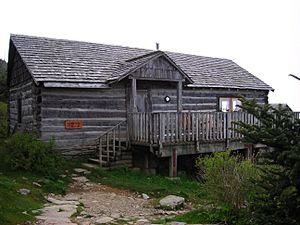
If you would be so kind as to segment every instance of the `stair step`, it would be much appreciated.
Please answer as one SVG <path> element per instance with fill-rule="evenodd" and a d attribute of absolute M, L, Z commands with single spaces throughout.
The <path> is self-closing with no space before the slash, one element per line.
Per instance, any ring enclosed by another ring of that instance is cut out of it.
<path fill-rule="evenodd" d="M 120 148 L 119 147 L 117 144 L 115 147 L 115 149 L 116 149 L 120 150 L 119 149 L 123 150 L 123 151 L 127 150 L 126 146 L 122 146 L 122 144 Z M 106 149 L 107 147 L 107 145 L 102 145 L 102 149 Z M 109 149 L 113 149 L 113 146 L 111 145 L 108 146 Z"/>
<path fill-rule="evenodd" d="M 93 158 L 89 158 L 88 161 L 99 165 L 100 163 L 99 159 Z M 107 164 L 107 161 L 103 160 L 102 159 L 102 163 L 103 165 Z"/>
<path fill-rule="evenodd" d="M 130 159 L 123 159 L 121 160 L 120 160 L 112 162 L 109 163 L 109 166 L 107 166 L 107 161 L 103 160 L 102 162 L 102 166 L 104 167 L 115 168 L 122 166 L 132 167 L 133 165 L 132 160 Z M 93 166 L 91 165 L 96 166 L 92 168 L 96 168 L 100 165 L 99 160 L 99 159 L 90 158 L 89 161 L 89 162 L 94 163 L 89 165 Z"/>
<path fill-rule="evenodd" d="M 98 166 L 94 164 L 90 163 L 82 163 L 81 165 L 86 168 L 89 169 L 93 169 L 98 168 Z"/>

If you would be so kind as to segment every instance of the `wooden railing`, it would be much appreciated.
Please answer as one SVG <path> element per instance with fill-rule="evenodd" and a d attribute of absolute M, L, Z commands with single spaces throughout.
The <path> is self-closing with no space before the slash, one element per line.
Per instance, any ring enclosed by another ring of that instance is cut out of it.
<path fill-rule="evenodd" d="M 242 135 L 234 130 L 239 126 L 233 122 L 238 121 L 242 121 L 249 124 L 258 124 L 259 122 L 253 115 L 243 112 L 233 112 L 229 113 L 217 112 L 206 112 L 208 113 L 194 112 L 179 113 L 168 112 L 164 113 L 131 113 L 131 121 L 129 125 L 130 137 L 131 141 L 136 142 L 155 144 L 171 143 L 198 142 L 212 142 L 236 139 L 241 139 Z"/>
<path fill-rule="evenodd" d="M 181 113 L 173 112 L 166 112 L 162 113 L 132 113 L 129 125 L 130 140 L 133 142 L 155 144 L 166 144 L 190 142 L 212 142 L 233 140 L 237 140 L 242 138 L 241 134 L 234 129 L 240 127 L 234 122 L 241 121 L 248 124 L 259 124 L 260 122 L 251 114 L 244 112 L 230 112 L 226 113 L 222 112 L 208 112 L 204 113 L 200 112 L 185 112 Z M 295 112 L 293 117 L 300 119 L 300 112 Z"/>
<path fill-rule="evenodd" d="M 100 167 L 104 163 L 108 164 L 113 161 L 116 157 L 116 153 L 121 153 L 122 146 L 121 145 L 121 141 L 126 141 L 126 145 L 128 141 L 127 125 L 126 121 L 122 121 L 112 128 L 103 134 L 98 138 L 98 143 L 99 161 Z"/>

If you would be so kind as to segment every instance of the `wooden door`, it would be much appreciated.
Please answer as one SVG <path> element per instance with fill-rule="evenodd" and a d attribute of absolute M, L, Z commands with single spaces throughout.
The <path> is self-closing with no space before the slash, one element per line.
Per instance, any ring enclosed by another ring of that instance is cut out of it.
<path fill-rule="evenodd" d="M 150 90 L 137 90 L 136 103 L 137 112 L 150 112 L 152 111 L 151 100 Z"/>

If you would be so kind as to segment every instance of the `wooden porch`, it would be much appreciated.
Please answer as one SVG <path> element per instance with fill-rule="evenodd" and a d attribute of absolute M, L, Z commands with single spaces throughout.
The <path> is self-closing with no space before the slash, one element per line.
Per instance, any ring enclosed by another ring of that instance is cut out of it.
<path fill-rule="evenodd" d="M 238 112 L 180 112 L 182 113 L 174 112 L 148 113 L 131 113 L 130 117 L 131 121 L 128 122 L 129 132 L 129 137 L 132 144 L 164 145 L 185 143 L 190 142 L 200 142 L 198 143 L 238 140 L 242 139 L 243 136 L 235 130 L 240 127 L 235 122 L 243 122 L 251 125 L 254 124 L 259 125 L 260 122 L 251 114 L 240 111 Z M 300 118 L 300 112 L 294 112 L 295 118 Z"/>
<path fill-rule="evenodd" d="M 132 120 L 128 123 L 131 142 L 135 144 L 141 143 L 142 144 L 156 145 L 177 144 L 191 142 L 216 142 L 220 141 L 241 139 L 242 135 L 234 130 L 239 127 L 233 122 L 241 121 L 250 124 L 258 124 L 259 122 L 253 115 L 243 112 L 233 112 L 229 113 L 217 112 L 208 112 L 204 113 L 198 112 L 184 112 L 180 113 L 174 112 L 165 112 L 161 113 L 132 113 L 131 116 Z"/>
<path fill-rule="evenodd" d="M 132 113 L 130 117 L 131 121 L 128 121 L 129 135 L 130 143 L 133 145 L 144 145 L 149 146 L 159 157 L 171 156 L 173 149 L 176 149 L 178 155 L 182 155 L 211 152 L 224 150 L 226 148 L 234 148 L 232 149 L 244 148 L 244 145 L 241 143 L 242 135 L 235 130 L 239 126 L 233 122 L 241 121 L 250 124 L 259 124 L 259 122 L 253 115 L 243 112 L 231 112 L 227 113 L 221 112 L 163 112 L 161 113 Z"/>
<path fill-rule="evenodd" d="M 146 148 L 158 157 L 170 157 L 171 165 L 176 164 L 176 160 L 177 156 L 222 151 L 227 148 L 235 150 L 250 148 L 242 140 L 243 136 L 235 130 L 240 126 L 234 122 L 241 121 L 248 124 L 254 124 L 259 125 L 260 121 L 251 114 L 240 111 L 238 112 L 171 112 L 149 113 L 134 112 L 129 114 L 129 119 L 118 124 L 100 137 L 98 140 L 98 159 L 93 161 L 100 163 L 101 166 L 110 166 L 119 165 L 122 160 L 126 163 L 132 163 L 132 159 L 130 156 L 132 148 L 137 146 Z M 300 119 L 300 112 L 294 113 L 295 118 Z M 258 149 L 266 146 L 250 146 Z"/>

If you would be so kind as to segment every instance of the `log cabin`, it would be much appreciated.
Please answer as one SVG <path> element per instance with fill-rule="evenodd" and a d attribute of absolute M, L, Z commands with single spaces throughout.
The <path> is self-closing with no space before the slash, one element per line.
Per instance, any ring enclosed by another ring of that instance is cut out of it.
<path fill-rule="evenodd" d="M 34 132 L 43 140 L 54 139 L 57 149 L 67 156 L 90 154 L 95 156 L 91 161 L 110 167 L 121 165 L 136 166 L 157 170 L 166 161 L 171 175 L 176 177 L 177 165 L 181 157 L 224 150 L 226 148 L 237 149 L 246 149 L 247 145 L 241 142 L 241 135 L 232 130 L 232 121 L 241 120 L 254 124 L 256 119 L 240 111 L 239 98 L 255 99 L 260 104 L 268 103 L 268 93 L 274 89 L 229 59 L 208 57 L 156 50 L 151 50 L 49 38 L 12 34 L 10 38 L 9 50 L 8 73 L 9 98 L 8 102 L 9 128 L 10 133 L 27 131 Z"/>

